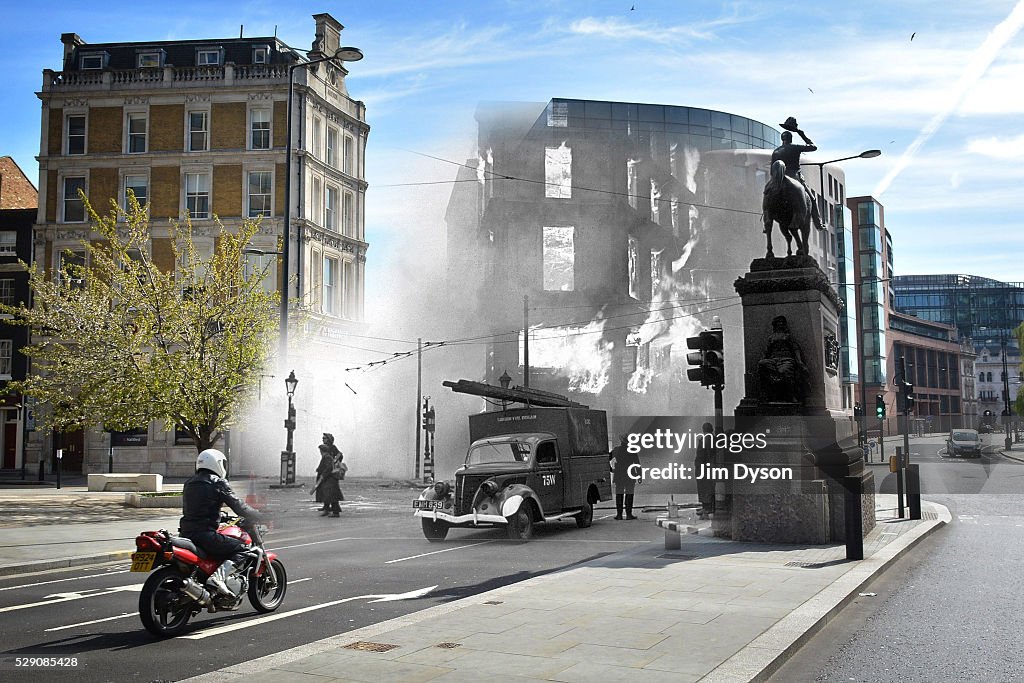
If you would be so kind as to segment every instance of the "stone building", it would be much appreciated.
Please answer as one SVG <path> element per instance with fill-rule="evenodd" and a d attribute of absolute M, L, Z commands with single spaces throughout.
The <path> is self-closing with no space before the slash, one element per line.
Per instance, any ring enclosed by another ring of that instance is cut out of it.
<path fill-rule="evenodd" d="M 89 218 L 77 191 L 82 190 L 97 211 L 107 213 L 112 201 L 123 206 L 130 189 L 149 208 L 154 235 L 149 247 L 153 261 L 165 269 L 174 268 L 168 225 L 191 216 L 198 246 L 212 251 L 218 219 L 229 231 L 247 217 L 261 217 L 261 228 L 252 245 L 254 267 L 279 256 L 285 210 L 291 216 L 289 298 L 308 313 L 306 322 L 315 336 L 327 338 L 357 326 L 363 315 L 363 283 L 367 243 L 364 235 L 366 116 L 364 104 L 348 96 L 344 63 L 333 61 L 301 66 L 337 51 L 343 26 L 328 14 L 316 14 L 313 48 L 304 56 L 275 37 L 235 38 L 90 44 L 74 33 L 62 34 L 63 60 L 60 70 L 45 69 L 39 98 L 42 104 L 38 214 L 35 226 L 35 259 L 51 270 L 67 259 L 84 259 L 81 240 L 90 238 Z M 34 457 L 52 462 L 56 448 L 64 448 L 64 468 L 73 472 L 106 469 L 110 448 L 117 448 L 117 468 L 176 475 L 191 472 L 194 450 L 181 434 L 152 423 L 128 434 L 86 433 L 38 434 L 30 445 Z M 289 78 L 294 85 L 291 131 L 287 130 Z M 279 290 L 281 262 L 265 286 Z M 285 173 L 291 167 L 290 197 L 285 197 Z M 285 163 L 289 134 L 293 153 L 291 164 Z"/>

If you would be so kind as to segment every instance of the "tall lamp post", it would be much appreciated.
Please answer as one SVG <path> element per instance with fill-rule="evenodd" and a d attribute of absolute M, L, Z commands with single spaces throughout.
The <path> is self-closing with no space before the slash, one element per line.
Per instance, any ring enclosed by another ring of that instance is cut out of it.
<path fill-rule="evenodd" d="M 863 329 L 863 315 L 858 301 L 857 319 L 860 324 L 861 332 L 858 339 L 859 372 L 861 401 L 860 421 L 861 444 L 867 444 L 867 409 L 868 411 L 866 384 L 866 361 L 864 352 Z M 881 155 L 881 150 L 876 149 L 864 150 L 859 154 L 821 162 L 801 162 L 801 166 L 817 166 L 819 170 L 819 192 L 821 197 L 825 197 L 823 166 L 830 164 L 860 158 L 874 158 Z M 889 279 L 875 277 L 872 282 L 880 283 Z M 860 277 L 862 287 L 866 281 Z M 884 435 L 880 433 L 879 438 L 882 439 Z M 827 214 L 823 211 L 823 219 Z"/>
<path fill-rule="evenodd" d="M 280 340 L 279 353 L 280 363 L 284 363 L 287 353 L 288 323 L 288 288 L 291 238 L 290 221 L 291 208 L 292 140 L 294 88 L 293 75 L 295 69 L 308 67 L 324 62 L 334 60 L 340 62 L 361 60 L 364 54 L 356 47 L 340 47 L 332 55 L 312 60 L 290 64 L 288 68 L 288 95 L 286 112 L 286 141 L 285 184 L 284 188 L 285 202 L 283 226 L 282 275 L 280 286 Z"/>
<path fill-rule="evenodd" d="M 1009 380 L 1007 357 L 1007 339 L 1005 330 L 1000 327 L 1000 342 L 1002 361 L 1002 371 L 1003 399 L 1004 407 L 1002 413 L 1005 437 L 1004 441 L 1005 449 L 1010 450 L 1012 443 L 1012 439 L 1010 429 L 1012 412 L 1010 403 Z M 979 330 L 987 330 L 988 328 L 980 325 Z"/>
<path fill-rule="evenodd" d="M 281 452 L 281 471 L 280 482 L 281 486 L 295 485 L 295 454 L 293 450 L 293 435 L 296 425 L 296 414 L 292 399 L 298 382 L 293 370 L 285 380 L 288 402 L 287 418 L 284 423 L 287 433 L 286 449 Z"/>

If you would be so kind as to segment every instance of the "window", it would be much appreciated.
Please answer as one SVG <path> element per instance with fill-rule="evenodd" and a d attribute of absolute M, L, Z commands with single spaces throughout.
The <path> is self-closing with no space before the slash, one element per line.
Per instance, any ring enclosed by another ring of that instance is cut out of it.
<path fill-rule="evenodd" d="M 552 101 L 549 106 L 547 114 L 547 125 L 550 127 L 567 127 L 568 117 L 568 102 L 562 102 Z"/>
<path fill-rule="evenodd" d="M 539 444 L 536 453 L 536 460 L 537 464 L 556 464 L 558 459 L 555 442 L 551 441 L 547 441 Z"/>
<path fill-rule="evenodd" d="M 270 171 L 249 171 L 248 176 L 248 198 L 249 202 L 248 217 L 271 216 L 271 201 L 272 175 Z"/>
<path fill-rule="evenodd" d="M 80 288 L 84 285 L 83 278 L 84 274 L 83 270 L 86 265 L 86 252 L 83 250 L 66 249 L 60 252 L 59 260 L 60 266 L 58 276 L 59 280 L 66 282 L 73 288 Z"/>
<path fill-rule="evenodd" d="M 197 65 L 199 66 L 220 65 L 220 50 L 199 50 L 197 53 Z"/>
<path fill-rule="evenodd" d="M 320 226 L 323 222 L 322 210 L 323 204 L 323 199 L 322 184 L 320 178 L 314 177 L 312 183 L 312 198 L 311 205 L 312 209 L 309 218 L 314 222 Z"/>
<path fill-rule="evenodd" d="M 127 153 L 141 153 L 146 152 L 147 134 L 147 115 L 144 113 L 129 113 L 127 116 L 128 121 L 127 130 L 128 138 Z"/>
<path fill-rule="evenodd" d="M 574 291 L 574 226 L 543 226 L 543 290 L 548 291 Z"/>
<path fill-rule="evenodd" d="M 15 305 L 15 280 L 11 278 L 0 279 L 0 303 L 11 306 Z"/>
<path fill-rule="evenodd" d="M 338 193 L 339 189 L 330 186 L 327 186 L 326 191 L 326 198 L 324 206 L 324 227 L 337 232 Z"/>
<path fill-rule="evenodd" d="M 353 266 L 351 261 L 344 261 L 343 266 L 343 298 L 342 302 L 343 306 L 342 314 L 344 318 L 353 319 L 357 318 L 356 297 L 356 289 L 353 277 Z"/>
<path fill-rule="evenodd" d="M 330 167 L 338 168 L 338 133 L 337 129 L 328 126 L 327 135 L 326 162 Z"/>
<path fill-rule="evenodd" d="M 343 233 L 345 236 L 354 237 L 353 228 L 353 194 L 346 192 L 343 198 L 342 222 L 343 228 Z"/>
<path fill-rule="evenodd" d="M 139 68 L 148 68 L 161 66 L 161 53 L 158 51 L 153 51 L 151 52 L 143 52 L 138 54 L 137 63 Z"/>
<path fill-rule="evenodd" d="M 337 259 L 326 256 L 323 260 L 323 295 L 322 312 L 334 315 L 336 310 L 335 300 L 337 289 Z"/>
<path fill-rule="evenodd" d="M 322 256 L 320 251 L 316 250 L 312 250 L 311 254 L 310 271 L 312 279 L 312 298 L 313 310 L 316 312 L 322 312 L 323 293 L 322 289 L 323 271 Z"/>
<path fill-rule="evenodd" d="M 269 61 L 269 47 L 257 47 L 253 49 L 253 55 L 252 60 L 253 64 L 267 64 Z"/>
<path fill-rule="evenodd" d="M 986 381 L 990 382 L 994 381 L 992 379 L 992 374 L 991 372 L 987 372 L 987 379 Z"/>
<path fill-rule="evenodd" d="M 186 209 L 192 219 L 208 219 L 210 215 L 209 199 L 210 177 L 208 173 L 189 173 L 185 175 Z"/>
<path fill-rule="evenodd" d="M 189 111 L 188 116 L 188 151 L 207 151 L 209 142 L 209 111 Z"/>
<path fill-rule="evenodd" d="M 64 177 L 63 188 L 64 222 L 84 222 L 86 219 L 83 199 L 79 196 L 79 190 L 85 192 L 85 177 Z"/>
<path fill-rule="evenodd" d="M 83 115 L 72 115 L 67 117 L 67 155 L 80 155 L 85 154 L 86 150 L 85 146 L 86 138 L 86 117 Z"/>
<path fill-rule="evenodd" d="M 311 152 L 317 159 L 322 158 L 322 130 L 323 122 L 319 117 L 314 117 L 312 125 L 311 142 Z"/>
<path fill-rule="evenodd" d="M 985 381 L 985 377 L 984 372 L 980 372 L 982 373 L 979 373 L 979 381 Z"/>
<path fill-rule="evenodd" d="M 12 363 L 13 341 L 9 339 L 2 339 L 0 342 L 0 379 L 10 379 L 12 372 Z"/>
<path fill-rule="evenodd" d="M 92 54 L 85 54 L 80 57 L 80 68 L 83 70 L 95 70 L 104 68 L 105 60 L 105 55 L 101 53 L 96 53 Z"/>
<path fill-rule="evenodd" d="M 16 255 L 17 251 L 17 232 L 10 230 L 0 231 L 0 256 Z"/>
<path fill-rule="evenodd" d="M 353 148 L 353 139 L 349 136 L 344 136 L 343 161 L 343 171 L 352 176 L 354 167 Z"/>
<path fill-rule="evenodd" d="M 123 205 L 126 212 L 130 209 L 129 192 L 133 193 L 140 206 L 146 206 L 148 199 L 148 177 L 145 175 L 125 175 L 124 200 Z"/>
<path fill-rule="evenodd" d="M 545 147 L 545 198 L 572 198 L 571 188 L 572 178 L 572 150 L 563 143 L 558 147 Z"/>
<path fill-rule="evenodd" d="M 254 109 L 251 113 L 251 133 L 250 137 L 251 149 L 270 149 L 270 111 L 266 109 Z"/>

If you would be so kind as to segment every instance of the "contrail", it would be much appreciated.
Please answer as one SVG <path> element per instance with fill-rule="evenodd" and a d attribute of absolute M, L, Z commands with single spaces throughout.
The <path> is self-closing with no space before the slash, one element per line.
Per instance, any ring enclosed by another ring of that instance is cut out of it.
<path fill-rule="evenodd" d="M 980 47 L 976 50 L 956 86 L 954 93 L 946 107 L 935 115 L 924 127 L 913 142 L 905 151 L 895 165 L 879 183 L 872 194 L 878 199 L 889 187 L 894 180 L 910 163 L 918 151 L 938 130 L 949 116 L 959 108 L 971 87 L 975 85 L 985 72 L 1005 45 L 1009 41 L 1024 27 L 1024 0 L 1021 0 L 1006 18 L 990 32 Z"/>

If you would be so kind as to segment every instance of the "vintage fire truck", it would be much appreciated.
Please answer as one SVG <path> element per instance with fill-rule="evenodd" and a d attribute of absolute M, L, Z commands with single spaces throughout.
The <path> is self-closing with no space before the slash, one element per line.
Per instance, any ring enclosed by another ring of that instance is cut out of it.
<path fill-rule="evenodd" d="M 443 382 L 454 391 L 500 400 L 505 408 L 469 416 L 470 445 L 463 465 L 455 471 L 454 482 L 440 481 L 425 489 L 413 505 L 425 537 L 431 541 L 443 540 L 451 527 L 506 526 L 509 538 L 523 543 L 531 538 L 534 523 L 573 518 L 580 529 L 592 525 L 594 504 L 611 497 L 607 424 L 605 411 L 595 410 L 557 394 L 524 388 L 501 388 L 475 381 Z"/>

